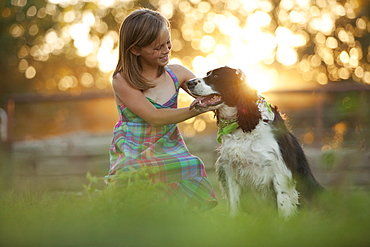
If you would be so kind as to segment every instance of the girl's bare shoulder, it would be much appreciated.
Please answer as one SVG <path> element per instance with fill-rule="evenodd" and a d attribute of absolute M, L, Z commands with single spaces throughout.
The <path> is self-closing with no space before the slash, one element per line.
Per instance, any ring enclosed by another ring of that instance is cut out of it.
<path fill-rule="evenodd" d="M 180 85 L 185 82 L 195 77 L 195 76 L 190 70 L 183 66 L 178 64 L 170 64 L 172 65 L 168 65 L 168 66 L 174 73 L 178 79 Z"/>
<path fill-rule="evenodd" d="M 114 75 L 112 81 L 112 85 L 114 89 L 120 89 L 120 91 L 124 89 L 125 91 L 128 90 L 134 90 L 134 88 L 132 88 L 125 78 L 121 73 L 118 73 Z"/>
<path fill-rule="evenodd" d="M 123 75 L 120 73 L 115 74 L 112 78 L 112 82 L 113 86 L 116 84 L 123 84 L 121 83 L 127 84 L 127 82 Z"/>
<path fill-rule="evenodd" d="M 113 76 L 112 83 L 114 93 L 117 103 L 118 104 L 122 104 L 129 105 L 131 100 L 132 101 L 133 101 L 142 97 L 142 92 L 139 90 L 132 87 L 127 81 L 122 74 L 118 73 L 117 74 Z"/>

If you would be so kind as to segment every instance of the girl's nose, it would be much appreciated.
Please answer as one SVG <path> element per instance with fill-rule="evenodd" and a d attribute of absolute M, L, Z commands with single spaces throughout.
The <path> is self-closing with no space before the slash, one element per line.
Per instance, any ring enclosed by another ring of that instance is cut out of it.
<path fill-rule="evenodd" d="M 162 52 L 167 53 L 171 50 L 172 47 L 172 44 L 171 43 L 164 46 L 164 51 Z"/>

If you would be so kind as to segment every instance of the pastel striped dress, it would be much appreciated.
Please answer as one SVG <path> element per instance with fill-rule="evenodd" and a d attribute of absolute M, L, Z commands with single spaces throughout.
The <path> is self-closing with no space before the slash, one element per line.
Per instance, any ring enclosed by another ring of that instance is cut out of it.
<path fill-rule="evenodd" d="M 123 105 L 118 105 L 119 119 L 114 128 L 114 132 L 113 139 L 110 150 L 110 169 L 107 177 L 108 179 L 118 172 L 130 171 L 130 168 L 138 169 L 143 166 L 149 166 L 153 172 L 150 177 L 155 181 L 163 182 L 167 184 L 167 192 L 172 196 L 188 199 L 203 208 L 211 208 L 217 205 L 214 189 L 207 177 L 203 163 L 199 158 L 190 154 L 179 130 L 177 124 L 172 124 L 159 127 L 152 126 L 146 122 Z M 170 68 L 166 67 L 167 71 L 175 83 L 176 92 L 170 100 L 162 105 L 148 99 L 156 108 L 177 108 L 177 103 L 179 87 L 177 78 Z"/>

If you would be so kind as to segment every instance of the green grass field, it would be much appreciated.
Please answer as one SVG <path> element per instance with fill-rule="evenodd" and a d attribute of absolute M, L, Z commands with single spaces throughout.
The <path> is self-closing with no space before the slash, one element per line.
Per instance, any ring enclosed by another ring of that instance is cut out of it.
<path fill-rule="evenodd" d="M 310 209 L 304 209 L 297 215 L 288 220 L 279 218 L 274 209 L 262 208 L 252 214 L 242 214 L 233 218 L 228 215 L 225 201 L 219 196 L 219 205 L 212 210 L 201 212 L 184 203 L 163 201 L 157 185 L 153 185 L 146 182 L 131 182 L 129 187 L 109 188 L 98 192 L 94 191 L 95 178 L 90 176 L 90 185 L 85 186 L 85 191 L 80 193 L 26 193 L 18 194 L 7 191 L 0 192 L 0 247 L 43 246 L 143 246 L 228 246 L 295 246 L 334 246 L 370 246 L 369 230 L 370 216 L 370 198 L 367 191 L 330 191 L 320 197 L 316 206 Z"/>

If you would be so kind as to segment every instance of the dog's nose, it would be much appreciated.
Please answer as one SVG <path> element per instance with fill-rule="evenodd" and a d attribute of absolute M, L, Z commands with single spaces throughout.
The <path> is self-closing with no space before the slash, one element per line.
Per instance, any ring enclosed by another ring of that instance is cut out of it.
<path fill-rule="evenodd" d="M 197 84 L 198 83 L 196 79 L 191 79 L 193 80 L 190 80 L 186 82 L 187 84 L 188 89 L 194 89 Z"/>

